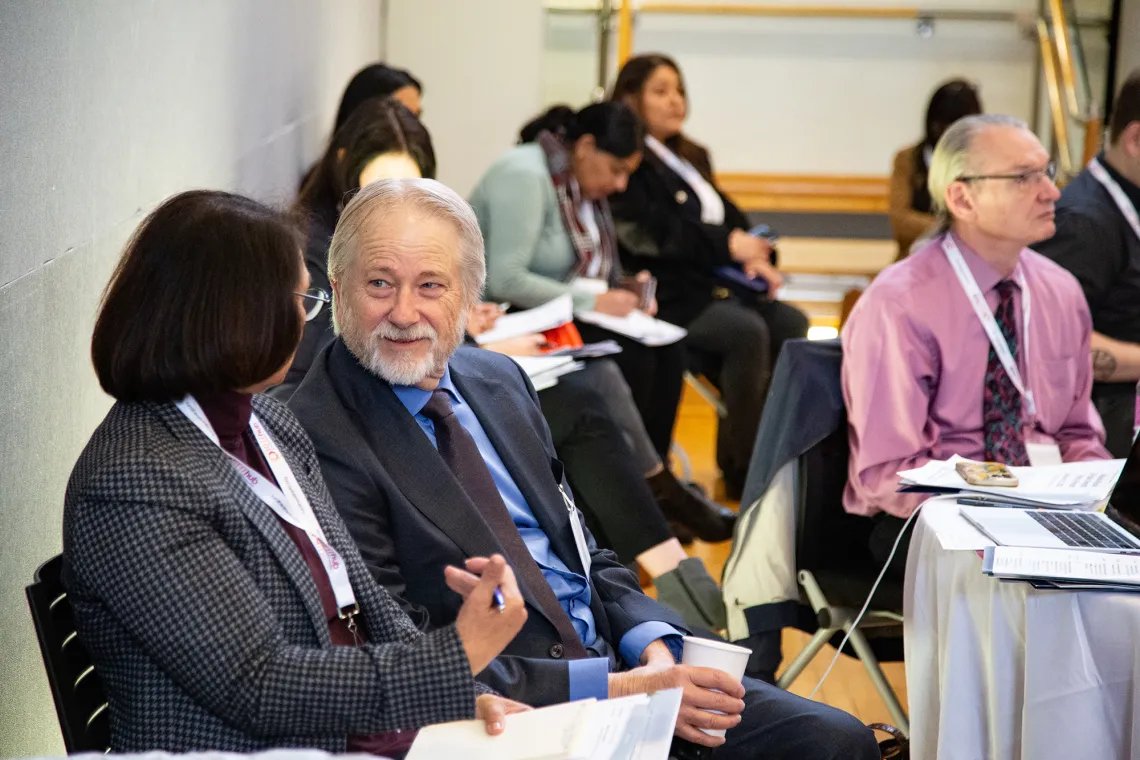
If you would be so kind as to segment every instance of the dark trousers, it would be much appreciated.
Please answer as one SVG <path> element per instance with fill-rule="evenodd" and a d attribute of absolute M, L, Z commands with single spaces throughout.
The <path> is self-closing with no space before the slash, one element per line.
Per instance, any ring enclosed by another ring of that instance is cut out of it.
<path fill-rule="evenodd" d="M 1106 447 L 1114 458 L 1127 458 L 1132 446 L 1136 399 L 1136 385 L 1132 383 L 1094 383 L 1092 391 L 1092 400 L 1100 415 L 1106 431 Z"/>
<path fill-rule="evenodd" d="M 849 714 L 821 703 L 808 700 L 761 681 L 745 677 L 745 708 L 741 723 L 726 733 L 726 743 L 714 751 L 714 760 L 753 760 L 760 757 L 769 760 L 879 760 L 880 754 L 873 732 Z"/>
<path fill-rule="evenodd" d="M 686 365 L 684 341 L 665 346 L 649 347 L 634 340 L 587 323 L 576 323 L 584 341 L 588 343 L 614 339 L 622 348 L 622 352 L 612 357 L 622 371 L 655 450 L 663 461 L 668 460 L 683 382 L 683 375 Z"/>
<path fill-rule="evenodd" d="M 538 395 L 557 452 L 566 469 L 566 474 L 578 506 L 583 512 L 598 542 L 616 552 L 623 563 L 631 563 L 641 553 L 671 538 L 672 534 L 620 429 L 606 412 L 606 405 L 598 393 L 585 384 L 560 383 L 554 387 L 541 391 Z"/>
<path fill-rule="evenodd" d="M 806 316 L 796 308 L 782 302 L 763 300 L 747 305 L 735 299 L 713 301 L 689 324 L 688 346 L 700 356 L 711 358 L 715 371 L 715 377 L 728 413 L 718 426 L 717 461 L 727 483 L 737 490 L 742 489 L 747 472 L 776 358 L 786 339 L 806 337 L 808 322 Z"/>

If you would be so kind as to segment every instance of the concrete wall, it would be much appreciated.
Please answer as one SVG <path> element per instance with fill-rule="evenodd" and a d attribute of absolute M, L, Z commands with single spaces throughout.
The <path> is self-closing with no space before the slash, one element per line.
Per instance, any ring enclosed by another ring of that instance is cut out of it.
<path fill-rule="evenodd" d="M 929 93 L 944 80 L 960 76 L 979 82 L 986 110 L 1008 113 L 1032 120 L 1035 73 L 1039 59 L 1036 40 L 1023 33 L 1029 25 L 967 21 L 938 21 L 930 38 L 919 36 L 914 20 L 815 19 L 645 15 L 637 19 L 634 52 L 664 52 L 676 58 L 684 72 L 690 95 L 689 135 L 710 147 L 720 171 L 765 173 L 886 175 L 895 150 L 918 141 Z M 543 73 L 543 102 L 584 103 L 596 85 L 596 32 L 591 17 L 548 15 Z M 943 0 L 916 5 L 944 10 L 1002 10 L 1034 15 L 1038 0 Z M 1106 45 L 1103 32 L 1082 35 L 1091 65 L 1094 93 L 1101 94 Z M 913 0 L 836 0 L 828 5 L 915 7 Z M 1081 15 L 1108 16 L 1109 0 L 1078 0 Z M 611 65 L 610 84 L 617 70 Z"/>
<path fill-rule="evenodd" d="M 425 86 L 423 121 L 432 134 L 439 165 L 439 179 L 465 196 L 496 157 L 515 142 L 519 128 L 537 113 L 542 103 L 543 0 L 389 0 L 386 46 L 387 59 L 394 65 L 408 68 Z"/>
<path fill-rule="evenodd" d="M 302 169 L 320 149 L 345 82 L 358 67 L 379 57 L 381 0 L 195 0 L 191 2 L 140 0 L 4 0 L 0 13 L 0 311 L 0 521 L 5 527 L 0 559 L 0 757 L 63 753 L 63 746 L 23 594 L 35 566 L 59 551 L 62 492 L 75 458 L 110 403 L 97 386 L 89 361 L 89 340 L 99 294 L 128 235 L 146 213 L 169 194 L 195 186 L 236 190 L 267 201 L 288 202 Z"/>
<path fill-rule="evenodd" d="M 1118 87 L 1132 70 L 1140 69 L 1140 0 L 1125 0 L 1122 4 L 1122 10 L 1119 34 L 1117 80 Z"/>

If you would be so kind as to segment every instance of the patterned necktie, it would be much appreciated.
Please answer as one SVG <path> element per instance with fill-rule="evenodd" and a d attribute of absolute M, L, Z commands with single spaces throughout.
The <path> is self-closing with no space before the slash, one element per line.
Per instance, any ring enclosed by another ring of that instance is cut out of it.
<path fill-rule="evenodd" d="M 1022 398 L 998 358 L 996 351 L 990 344 L 984 386 L 983 406 L 984 460 L 1016 466 L 1023 466 L 1029 463 L 1023 436 Z M 1014 294 L 1017 286 L 1013 281 L 1003 280 L 997 284 L 996 289 L 999 295 L 999 304 L 995 312 L 995 319 L 1008 345 L 1015 363 L 1019 360 L 1019 347 L 1014 312 Z"/>
<path fill-rule="evenodd" d="M 587 652 L 567 613 L 558 600 L 523 540 L 508 510 L 474 439 L 454 414 L 447 390 L 435 390 L 421 413 L 433 421 L 439 453 L 503 547 L 506 558 L 521 582 L 529 588 L 548 619 L 552 622 L 560 637 L 567 659 L 587 658 Z"/>

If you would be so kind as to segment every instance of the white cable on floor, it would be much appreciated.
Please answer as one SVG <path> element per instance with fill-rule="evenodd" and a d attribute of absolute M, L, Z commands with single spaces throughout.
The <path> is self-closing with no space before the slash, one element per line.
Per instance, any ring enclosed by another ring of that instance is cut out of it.
<path fill-rule="evenodd" d="M 851 632 L 855 630 L 870 605 L 873 596 L 891 563 L 903 536 L 912 520 L 921 508 L 921 503 L 906 520 L 896 539 L 889 555 L 883 567 L 873 585 L 862 608 L 847 631 L 827 668 L 819 681 L 808 697 L 809 700 L 815 697 L 832 670 L 849 639 Z"/>

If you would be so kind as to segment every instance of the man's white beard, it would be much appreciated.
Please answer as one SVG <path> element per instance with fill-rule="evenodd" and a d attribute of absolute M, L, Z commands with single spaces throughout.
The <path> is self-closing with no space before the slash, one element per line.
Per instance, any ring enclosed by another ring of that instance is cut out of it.
<path fill-rule="evenodd" d="M 441 336 L 428 323 L 422 323 L 406 328 L 399 328 L 386 321 L 382 322 L 366 337 L 360 336 L 353 325 L 345 325 L 342 335 L 348 348 L 368 371 L 393 385 L 416 386 L 431 374 L 441 373 L 450 357 L 462 342 L 466 320 L 461 318 L 450 335 Z M 430 340 L 428 353 L 421 358 L 395 356 L 390 358 L 382 353 L 383 340 L 421 340 Z"/>

